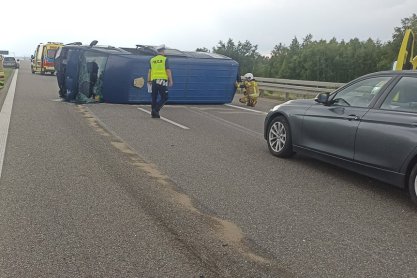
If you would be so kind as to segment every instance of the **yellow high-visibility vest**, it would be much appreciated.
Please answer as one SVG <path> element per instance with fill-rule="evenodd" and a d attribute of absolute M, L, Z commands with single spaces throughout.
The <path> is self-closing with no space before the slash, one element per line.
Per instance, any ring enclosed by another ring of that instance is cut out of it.
<path fill-rule="evenodd" d="M 167 76 L 165 65 L 166 67 L 166 57 L 162 55 L 158 55 L 150 59 L 151 69 L 151 80 L 161 79 L 168 80 L 168 74 Z"/>

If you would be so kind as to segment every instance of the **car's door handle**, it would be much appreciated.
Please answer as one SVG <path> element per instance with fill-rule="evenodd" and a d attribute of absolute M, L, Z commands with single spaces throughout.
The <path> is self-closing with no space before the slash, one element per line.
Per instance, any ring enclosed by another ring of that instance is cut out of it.
<path fill-rule="evenodd" d="M 345 118 L 350 121 L 355 120 L 355 121 L 359 120 L 359 117 L 356 115 L 350 115 Z"/>

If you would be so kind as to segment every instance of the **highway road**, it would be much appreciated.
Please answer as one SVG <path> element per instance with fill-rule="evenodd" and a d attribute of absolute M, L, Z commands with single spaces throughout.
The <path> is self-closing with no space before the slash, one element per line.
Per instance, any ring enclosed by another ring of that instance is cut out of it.
<path fill-rule="evenodd" d="M 266 113 L 277 102 L 261 99 L 255 109 L 248 109 L 235 101 L 229 105 L 166 105 L 161 112 L 162 119 L 151 119 L 149 105 L 89 104 L 84 106 L 58 100 L 56 77 L 31 74 L 29 63 L 23 62 L 16 74 L 16 89 L 11 81 L 8 89 L 0 90 L 0 104 L 4 102 L 1 117 L 10 102 L 6 95 L 14 94 L 0 183 L 0 277 L 417 277 L 417 211 L 404 191 L 357 174 L 299 155 L 289 159 L 279 159 L 269 154 L 263 135 L 263 123 Z"/>

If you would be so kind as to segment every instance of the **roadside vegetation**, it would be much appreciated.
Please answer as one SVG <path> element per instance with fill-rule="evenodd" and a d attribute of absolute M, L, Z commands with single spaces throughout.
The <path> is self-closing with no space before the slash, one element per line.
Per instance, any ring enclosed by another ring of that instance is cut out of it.
<path fill-rule="evenodd" d="M 329 41 L 323 40 L 315 40 L 311 34 L 306 35 L 300 42 L 296 36 L 288 47 L 281 43 L 276 45 L 269 56 L 262 56 L 258 51 L 258 46 L 248 41 L 235 43 L 231 38 L 226 42 L 220 41 L 217 46 L 212 48 L 212 52 L 228 56 L 239 62 L 241 74 L 251 72 L 256 76 L 302 80 L 309 80 L 345 83 L 355 78 L 368 73 L 384 70 L 390 70 L 394 62 L 397 58 L 398 52 L 404 36 L 405 30 L 411 28 L 417 35 L 417 15 L 413 13 L 410 17 L 402 19 L 400 27 L 395 27 L 391 40 L 385 43 L 371 38 L 365 41 L 354 38 L 348 41 L 337 41 L 336 37 Z M 200 48 L 196 50 L 210 52 L 208 48 Z"/>
<path fill-rule="evenodd" d="M 4 80 L 0 80 L 0 90 L 2 89 L 7 82 L 7 81 L 13 70 L 14 69 L 4 68 L 4 72 L 5 76 Z"/>

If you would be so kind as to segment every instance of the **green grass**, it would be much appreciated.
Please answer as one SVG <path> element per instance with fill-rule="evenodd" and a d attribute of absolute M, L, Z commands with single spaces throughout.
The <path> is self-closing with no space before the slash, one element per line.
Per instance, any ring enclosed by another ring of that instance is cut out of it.
<path fill-rule="evenodd" d="M 297 99 L 312 99 L 316 96 L 308 93 L 303 94 L 297 93 L 289 93 L 285 92 L 271 91 L 261 90 L 260 93 L 260 97 L 263 98 L 271 99 L 281 101 L 285 101 Z M 243 95 L 242 91 L 237 91 L 238 96 L 239 94 Z"/>
<path fill-rule="evenodd" d="M 284 101 L 296 99 L 311 99 L 315 97 L 314 95 L 308 94 L 304 94 L 306 95 L 301 94 L 289 93 L 281 92 L 273 91 L 275 92 L 269 91 L 262 91 L 261 93 L 261 97 L 278 100 Z"/>

